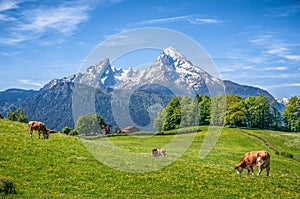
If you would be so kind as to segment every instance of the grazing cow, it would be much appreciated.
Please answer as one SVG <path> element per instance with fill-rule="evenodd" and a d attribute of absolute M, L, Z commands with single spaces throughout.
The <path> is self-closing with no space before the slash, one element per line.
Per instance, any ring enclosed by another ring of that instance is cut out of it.
<path fill-rule="evenodd" d="M 157 154 L 157 149 L 155 148 L 153 149 L 152 150 L 152 155 L 153 157 L 157 157 L 158 153 Z"/>
<path fill-rule="evenodd" d="M 164 149 L 159 149 L 157 150 L 158 156 L 162 156 L 162 157 L 166 156 L 166 150 Z"/>
<path fill-rule="evenodd" d="M 57 132 L 59 131 L 53 130 L 51 130 L 47 129 L 48 134 L 58 133 Z"/>
<path fill-rule="evenodd" d="M 110 132 L 110 127 L 112 126 L 108 125 L 102 125 L 101 127 L 103 135 L 104 134 L 109 134 Z"/>
<path fill-rule="evenodd" d="M 44 139 L 48 139 L 49 138 L 49 134 L 56 133 L 58 132 L 55 130 L 51 130 L 47 129 L 44 123 L 36 121 L 30 121 L 28 124 L 28 126 L 30 130 L 30 136 L 32 139 L 32 134 L 33 130 L 39 131 L 38 132 L 39 139 L 40 139 L 40 135 L 42 132 Z"/>
<path fill-rule="evenodd" d="M 236 169 L 238 174 L 241 174 L 244 168 L 247 168 L 249 174 L 251 169 L 252 175 L 253 177 L 254 175 L 253 166 L 258 166 L 259 171 L 258 172 L 257 176 L 259 176 L 264 168 L 266 168 L 266 176 L 269 176 L 270 166 L 270 156 L 268 152 L 264 150 L 262 151 L 256 151 L 245 153 L 244 155 L 238 164 L 236 164 L 234 168 Z"/>
<path fill-rule="evenodd" d="M 155 148 L 153 149 L 152 150 L 152 155 L 153 157 L 157 157 L 162 156 L 162 157 L 166 156 L 166 150 L 164 149 L 159 149 Z"/>

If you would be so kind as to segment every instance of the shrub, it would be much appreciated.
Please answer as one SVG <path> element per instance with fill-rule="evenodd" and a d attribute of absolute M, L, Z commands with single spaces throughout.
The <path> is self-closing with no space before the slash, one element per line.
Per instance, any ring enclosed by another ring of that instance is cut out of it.
<path fill-rule="evenodd" d="M 21 109 L 16 109 L 15 111 L 11 112 L 10 111 L 7 115 L 7 119 L 13 121 L 18 121 L 24 123 L 28 123 L 28 119 L 25 115 L 23 110 Z"/>
<path fill-rule="evenodd" d="M 170 135 L 183 134 L 190 133 L 199 132 L 201 131 L 201 127 L 197 126 L 191 126 L 193 127 L 188 127 L 180 129 L 171 130 L 167 131 L 161 131 L 155 134 L 158 135 Z"/>
<path fill-rule="evenodd" d="M 67 135 L 71 132 L 71 128 L 69 126 L 65 126 L 62 130 L 61 132 L 64 134 L 68 134 Z"/>
<path fill-rule="evenodd" d="M 290 158 L 293 158 L 293 155 L 291 153 L 287 152 L 281 152 L 280 154 L 283 156 Z"/>
<path fill-rule="evenodd" d="M 14 180 L 12 178 L 4 176 L 0 176 L 0 191 L 1 195 L 2 193 L 9 194 L 17 192 L 15 191 L 16 187 Z"/>
<path fill-rule="evenodd" d="M 78 132 L 74 129 L 70 131 L 68 135 L 73 136 L 77 136 L 78 134 Z"/>

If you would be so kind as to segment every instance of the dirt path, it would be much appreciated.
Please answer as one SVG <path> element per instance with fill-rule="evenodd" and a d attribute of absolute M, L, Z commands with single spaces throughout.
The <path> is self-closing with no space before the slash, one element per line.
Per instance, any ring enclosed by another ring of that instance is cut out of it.
<path fill-rule="evenodd" d="M 300 161 L 300 160 L 295 159 L 293 155 L 287 152 L 282 152 L 278 151 L 275 147 L 270 144 L 267 139 L 260 137 L 254 134 L 252 134 L 243 130 L 239 128 L 237 128 L 238 130 L 239 131 L 243 133 L 248 135 L 249 136 L 253 137 L 263 142 L 267 148 L 275 152 L 275 154 L 290 158 L 294 159 L 298 161 Z"/>
<path fill-rule="evenodd" d="M 278 153 L 280 152 L 274 147 L 265 139 L 256 135 L 249 133 L 239 128 L 237 128 L 238 130 L 239 131 L 248 135 L 252 137 L 254 137 L 259 140 L 263 142 L 265 145 L 266 146 L 271 150 Z"/>

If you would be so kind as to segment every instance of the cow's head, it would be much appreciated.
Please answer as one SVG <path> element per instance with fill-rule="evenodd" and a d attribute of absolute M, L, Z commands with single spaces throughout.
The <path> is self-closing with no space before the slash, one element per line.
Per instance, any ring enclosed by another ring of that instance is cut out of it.
<path fill-rule="evenodd" d="M 235 165 L 234 169 L 236 170 L 237 174 L 241 174 L 244 168 L 237 164 L 238 165 Z"/>

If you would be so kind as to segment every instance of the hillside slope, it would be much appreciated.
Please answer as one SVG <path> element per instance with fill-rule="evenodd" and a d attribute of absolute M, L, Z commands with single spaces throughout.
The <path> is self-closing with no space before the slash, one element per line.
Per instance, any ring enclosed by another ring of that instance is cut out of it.
<path fill-rule="evenodd" d="M 300 170 L 300 163 L 296 160 L 276 155 L 271 151 L 271 168 L 270 177 L 266 178 L 264 171 L 261 177 L 255 177 L 247 176 L 245 171 L 240 177 L 233 169 L 233 165 L 239 161 L 245 151 L 267 149 L 263 143 L 240 132 L 235 129 L 224 128 L 222 134 L 215 147 L 208 156 L 203 159 L 199 159 L 199 151 L 208 127 L 202 127 L 202 131 L 196 135 L 192 144 L 183 156 L 169 166 L 154 172 L 137 174 L 118 171 L 98 162 L 86 149 L 79 138 L 67 136 L 60 134 L 51 134 L 49 140 L 38 139 L 35 131 L 33 139 L 29 138 L 27 125 L 0 119 L 0 175 L 12 177 L 16 183 L 17 192 L 13 197 L 20 198 L 85 198 L 89 197 L 96 198 L 210 198 L 239 198 L 244 196 L 263 198 L 299 198 Z M 114 144 L 132 151 L 149 151 L 149 158 L 151 158 L 149 144 L 153 140 L 159 146 L 173 138 L 173 136 L 155 136 L 144 138 L 123 136 L 110 138 Z M 281 150 L 289 151 L 283 141 L 280 146 Z M 290 137 L 281 135 L 277 139 L 288 139 Z M 157 161 L 163 160 L 157 157 Z"/>

